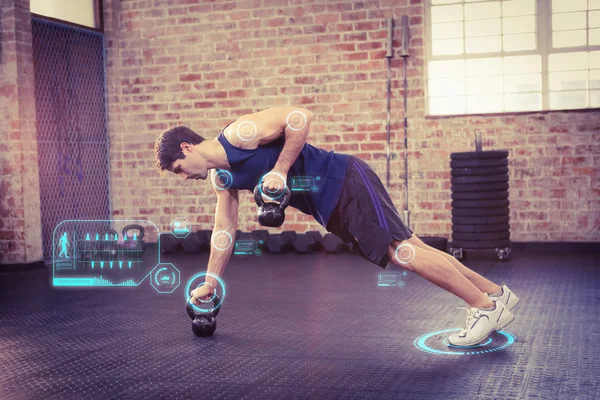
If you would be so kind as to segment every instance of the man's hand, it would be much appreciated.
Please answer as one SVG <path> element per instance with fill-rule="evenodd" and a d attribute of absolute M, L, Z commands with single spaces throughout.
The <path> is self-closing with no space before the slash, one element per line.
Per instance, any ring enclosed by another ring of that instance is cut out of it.
<path fill-rule="evenodd" d="M 279 196 L 284 190 L 287 184 L 287 171 L 273 169 L 263 176 L 262 189 L 262 194 L 276 200 L 280 197 Z"/>
<path fill-rule="evenodd" d="M 191 298 L 190 302 L 198 307 L 203 305 L 199 299 L 201 299 L 204 301 L 209 301 L 212 299 L 214 292 L 214 288 L 209 284 L 206 283 L 191 292 Z"/>

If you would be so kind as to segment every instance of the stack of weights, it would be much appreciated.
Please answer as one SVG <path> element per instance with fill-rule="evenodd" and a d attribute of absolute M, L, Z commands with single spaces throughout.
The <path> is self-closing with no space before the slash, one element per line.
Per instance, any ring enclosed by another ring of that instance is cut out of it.
<path fill-rule="evenodd" d="M 463 258 L 463 249 L 480 250 L 494 250 L 500 260 L 508 260 L 510 256 L 510 239 L 508 187 L 508 151 L 500 151 L 482 151 L 455 153 L 451 153 L 451 161 L 452 235 L 453 241 L 450 247 L 450 253 L 459 260 Z"/>

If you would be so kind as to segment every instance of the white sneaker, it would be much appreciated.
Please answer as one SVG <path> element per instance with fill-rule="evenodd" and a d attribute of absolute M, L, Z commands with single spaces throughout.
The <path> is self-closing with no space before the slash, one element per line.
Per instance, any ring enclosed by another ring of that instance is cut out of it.
<path fill-rule="evenodd" d="M 502 282 L 502 287 L 501 294 L 498 296 L 488 295 L 489 299 L 493 301 L 498 300 L 504 304 L 511 311 L 519 302 L 519 298 L 508 288 L 504 282 Z"/>
<path fill-rule="evenodd" d="M 495 306 L 494 310 L 489 310 L 471 307 L 459 307 L 462 309 L 467 309 L 467 320 L 461 331 L 448 337 L 449 342 L 453 345 L 458 346 L 471 346 L 482 342 L 494 331 L 503 329 L 514 320 L 514 316 L 506 306 L 501 301 L 494 301 Z"/>

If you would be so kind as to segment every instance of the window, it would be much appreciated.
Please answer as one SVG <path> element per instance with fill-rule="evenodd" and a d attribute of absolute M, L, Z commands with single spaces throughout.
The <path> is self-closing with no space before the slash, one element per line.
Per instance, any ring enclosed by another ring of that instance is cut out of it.
<path fill-rule="evenodd" d="M 600 107 L 600 0 L 429 0 L 427 23 L 428 55 L 427 76 L 428 115 L 474 114 Z"/>
<path fill-rule="evenodd" d="M 101 9 L 100 4 L 101 0 L 30 0 L 30 13 L 38 15 L 48 17 L 58 20 L 65 21 L 75 24 L 98 29 L 102 29 L 101 24 Z"/>

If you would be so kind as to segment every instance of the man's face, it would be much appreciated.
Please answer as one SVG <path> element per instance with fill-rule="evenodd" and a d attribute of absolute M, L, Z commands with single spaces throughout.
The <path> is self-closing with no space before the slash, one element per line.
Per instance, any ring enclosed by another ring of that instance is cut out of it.
<path fill-rule="evenodd" d="M 185 159 L 179 159 L 174 162 L 170 170 L 172 172 L 179 175 L 184 179 L 200 179 L 205 180 L 207 177 L 207 164 L 205 159 L 200 154 L 194 146 L 187 143 L 181 143 L 182 153 L 186 156 Z"/>

